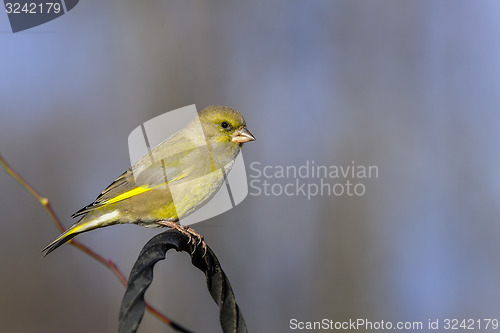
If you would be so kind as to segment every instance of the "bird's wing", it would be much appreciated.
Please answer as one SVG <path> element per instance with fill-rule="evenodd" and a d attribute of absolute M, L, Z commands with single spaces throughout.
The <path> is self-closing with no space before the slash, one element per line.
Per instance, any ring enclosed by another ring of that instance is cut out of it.
<path fill-rule="evenodd" d="M 167 189 L 166 184 L 175 182 L 190 176 L 196 169 L 196 160 L 193 164 L 193 160 L 205 154 L 206 148 L 197 146 L 183 135 L 182 131 L 175 134 L 170 138 L 156 147 L 150 152 L 144 156 L 133 166 L 123 173 L 104 190 L 102 192 L 93 203 L 81 209 L 71 216 L 74 217 L 87 213 L 95 209 L 106 205 L 115 203 L 140 194 L 156 188 L 162 188 Z"/>

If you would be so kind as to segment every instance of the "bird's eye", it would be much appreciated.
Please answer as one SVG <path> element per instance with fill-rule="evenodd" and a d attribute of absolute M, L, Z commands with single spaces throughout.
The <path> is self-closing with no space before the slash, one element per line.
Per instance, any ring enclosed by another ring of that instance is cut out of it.
<path fill-rule="evenodd" d="M 222 128 L 226 129 L 227 128 L 229 127 L 229 124 L 225 121 L 221 123 Z"/>

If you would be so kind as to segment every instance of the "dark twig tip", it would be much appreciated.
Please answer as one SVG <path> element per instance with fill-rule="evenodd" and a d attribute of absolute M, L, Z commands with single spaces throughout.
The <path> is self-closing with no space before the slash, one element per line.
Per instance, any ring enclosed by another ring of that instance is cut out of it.
<path fill-rule="evenodd" d="M 213 251 L 208 247 L 199 246 L 192 243 L 187 235 L 176 230 L 169 230 L 152 238 L 143 248 L 131 272 L 127 287 L 121 306 L 119 320 L 119 333 L 132 333 L 137 331 L 143 316 L 145 307 L 144 294 L 152 282 L 154 265 L 160 260 L 165 259 L 166 253 L 169 249 L 186 252 L 191 256 L 192 264 L 205 273 L 208 289 L 210 294 L 219 307 L 220 311 L 220 322 L 224 333 L 247 333 L 245 322 L 234 297 L 229 281 L 223 271 Z M 189 332 L 181 327 L 176 323 L 172 323 L 171 327 L 181 332 Z"/>

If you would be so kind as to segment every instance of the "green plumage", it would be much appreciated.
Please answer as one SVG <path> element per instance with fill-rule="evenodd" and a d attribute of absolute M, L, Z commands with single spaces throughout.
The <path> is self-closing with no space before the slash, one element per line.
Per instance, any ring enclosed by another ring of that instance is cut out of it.
<path fill-rule="evenodd" d="M 149 227 L 159 227 L 161 221 L 177 222 L 181 218 L 187 216 L 206 203 L 215 194 L 222 184 L 244 142 L 255 140 L 246 127 L 245 120 L 239 112 L 231 108 L 220 106 L 210 106 L 199 112 L 198 116 L 190 122 L 185 127 L 157 146 L 121 175 L 104 190 L 93 203 L 76 212 L 72 217 L 83 217 L 42 251 L 45 256 L 78 234 L 87 231 L 116 224 L 131 223 Z"/>

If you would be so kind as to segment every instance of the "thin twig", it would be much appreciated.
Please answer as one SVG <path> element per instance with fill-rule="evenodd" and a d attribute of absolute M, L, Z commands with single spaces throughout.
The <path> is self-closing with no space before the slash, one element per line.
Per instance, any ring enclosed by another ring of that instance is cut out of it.
<path fill-rule="evenodd" d="M 47 212 L 55 224 L 59 231 L 64 232 L 65 228 L 56 215 L 50 204 L 49 199 L 44 197 L 37 191 L 6 162 L 4 158 L 0 154 L 0 164 L 2 164 L 8 174 L 14 178 L 18 182 L 37 199 Z M 78 241 L 71 239 L 69 243 L 110 269 L 125 287 L 127 286 L 127 280 L 123 273 L 121 272 L 113 261 L 105 258 Z M 181 326 L 160 312 L 152 306 L 146 303 L 146 309 L 153 315 L 167 325 L 181 327 Z"/>

